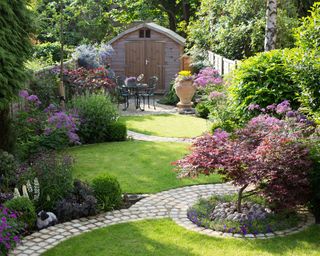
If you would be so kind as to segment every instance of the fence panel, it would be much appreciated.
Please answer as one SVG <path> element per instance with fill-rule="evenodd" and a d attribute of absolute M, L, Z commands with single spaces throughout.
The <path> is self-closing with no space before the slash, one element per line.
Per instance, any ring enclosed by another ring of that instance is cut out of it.
<path fill-rule="evenodd" d="M 240 61 L 235 60 L 231 60 L 223 57 L 223 56 L 216 54 L 210 51 L 208 51 L 208 59 L 211 64 L 217 69 L 222 76 L 227 74 L 231 72 L 233 69 L 237 68 L 237 63 Z"/>

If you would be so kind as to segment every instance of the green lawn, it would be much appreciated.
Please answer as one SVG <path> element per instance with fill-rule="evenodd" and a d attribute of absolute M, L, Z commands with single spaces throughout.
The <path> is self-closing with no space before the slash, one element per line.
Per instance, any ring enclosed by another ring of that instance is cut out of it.
<path fill-rule="evenodd" d="M 143 116 L 135 116 L 121 117 L 120 120 L 121 122 L 125 122 L 129 130 L 149 135 L 153 135 L 165 137 L 191 138 L 199 136 L 206 132 L 210 126 L 205 119 L 198 118 L 193 116 L 183 115 L 147 115 Z"/>
<path fill-rule="evenodd" d="M 172 221 L 168 219 L 162 220 L 151 220 L 120 224 L 97 230 L 75 237 L 65 241 L 43 254 L 45 256 L 58 256 L 62 255 L 67 256 L 80 255 L 89 256 L 133 256 L 147 256 L 151 255 L 162 256 L 177 256 L 181 255 L 196 256 L 268 256 L 272 255 L 291 256 L 320 256 L 320 245 L 319 241 L 320 233 L 320 226 L 314 226 L 303 232 L 286 237 L 264 240 L 247 240 L 227 238 L 218 238 L 201 235 L 197 233 L 189 231 L 177 225 Z"/>
<path fill-rule="evenodd" d="M 189 144 L 177 143 L 149 142 L 137 141 L 127 141 L 125 142 L 120 142 L 96 144 L 72 148 L 67 152 L 75 157 L 74 177 L 89 181 L 100 174 L 107 173 L 111 174 L 117 177 L 124 192 L 131 193 L 154 193 L 169 189 L 194 184 L 222 182 L 219 175 L 203 176 L 196 179 L 177 179 L 171 163 L 183 157 L 188 151 Z"/>

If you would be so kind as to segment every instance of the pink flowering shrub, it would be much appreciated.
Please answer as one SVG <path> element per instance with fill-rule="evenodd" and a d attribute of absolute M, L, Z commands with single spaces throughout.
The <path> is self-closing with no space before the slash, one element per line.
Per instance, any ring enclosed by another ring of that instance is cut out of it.
<path fill-rule="evenodd" d="M 307 203 L 310 197 L 310 186 L 308 178 L 313 165 L 307 145 L 301 141 L 307 138 L 314 130 L 313 126 L 297 113 L 290 117 L 284 115 L 283 119 L 273 117 L 267 114 L 262 114 L 250 120 L 245 127 L 237 130 L 233 134 L 229 134 L 224 131 L 217 129 L 213 135 L 206 135 L 198 139 L 193 145 L 191 154 L 180 160 L 175 163 L 179 167 L 181 177 L 194 177 L 200 174 L 210 175 L 212 173 L 218 173 L 223 174 L 226 180 L 231 180 L 233 184 L 240 187 L 238 199 L 238 210 L 241 211 L 241 202 L 244 189 L 252 184 L 255 188 L 252 193 L 257 193 L 264 196 L 274 210 L 293 210 L 299 205 L 303 205 Z M 274 108 L 282 111 L 281 106 Z M 288 112 L 282 114 L 288 114 Z"/>
<path fill-rule="evenodd" d="M 218 71 L 219 70 L 214 69 L 210 67 L 207 67 L 203 69 L 196 75 L 194 82 L 198 87 L 205 87 L 209 85 L 221 85 L 223 81 Z"/>
<path fill-rule="evenodd" d="M 1 205 L 0 206 L 0 254 L 3 255 L 8 255 L 10 250 L 13 249 L 20 240 L 20 238 L 19 233 L 22 227 L 20 225 L 17 220 L 17 216 L 15 212 L 11 211 L 7 208 Z"/>

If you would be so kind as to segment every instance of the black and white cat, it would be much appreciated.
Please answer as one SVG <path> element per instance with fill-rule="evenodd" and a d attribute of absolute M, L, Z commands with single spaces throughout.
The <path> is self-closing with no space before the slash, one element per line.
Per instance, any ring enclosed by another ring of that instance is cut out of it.
<path fill-rule="evenodd" d="M 51 212 L 46 212 L 42 210 L 37 215 L 37 228 L 40 230 L 46 228 L 50 226 L 53 226 L 58 223 L 58 220 L 55 214 Z"/>

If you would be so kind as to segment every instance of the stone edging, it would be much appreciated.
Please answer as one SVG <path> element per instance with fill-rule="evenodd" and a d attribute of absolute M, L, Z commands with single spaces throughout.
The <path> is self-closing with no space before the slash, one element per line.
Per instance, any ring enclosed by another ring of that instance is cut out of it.
<path fill-rule="evenodd" d="M 85 232 L 112 225 L 122 223 L 149 219 L 170 218 L 174 220 L 178 225 L 193 231 L 210 236 L 227 237 L 232 237 L 230 234 L 219 232 L 198 227 L 187 218 L 186 210 L 191 206 L 201 197 L 208 197 L 214 194 L 219 195 L 232 194 L 237 192 L 237 189 L 229 184 L 209 184 L 207 185 L 201 185 L 189 186 L 165 191 L 151 195 L 139 201 L 128 209 L 119 210 L 106 213 L 91 217 L 74 220 L 56 225 L 32 234 L 24 238 L 22 242 L 10 255 L 29 256 L 36 256 L 53 247 L 59 243 L 67 239 Z M 277 236 L 283 236 L 299 232 L 314 223 L 313 217 L 308 213 L 306 221 L 303 225 L 293 229 L 262 236 L 257 238 L 263 239 L 270 238 Z M 252 235 L 240 236 L 238 238 L 256 238 Z"/>
<path fill-rule="evenodd" d="M 257 239 L 265 239 L 277 237 L 281 237 L 293 234 L 300 232 L 304 230 L 316 222 L 313 215 L 306 211 L 304 212 L 300 212 L 302 219 L 301 223 L 296 227 L 284 230 L 271 232 L 267 233 L 260 233 L 256 235 L 252 234 L 246 234 L 246 235 L 227 233 L 229 232 L 216 231 L 207 228 L 201 227 L 192 222 L 189 218 L 186 217 L 187 213 L 188 207 L 184 207 L 186 208 L 181 209 L 175 213 L 176 215 L 172 217 L 175 222 L 181 226 L 192 231 L 198 232 L 198 233 L 210 236 L 217 237 L 224 237 L 237 238 L 244 239 L 242 238 Z"/>

